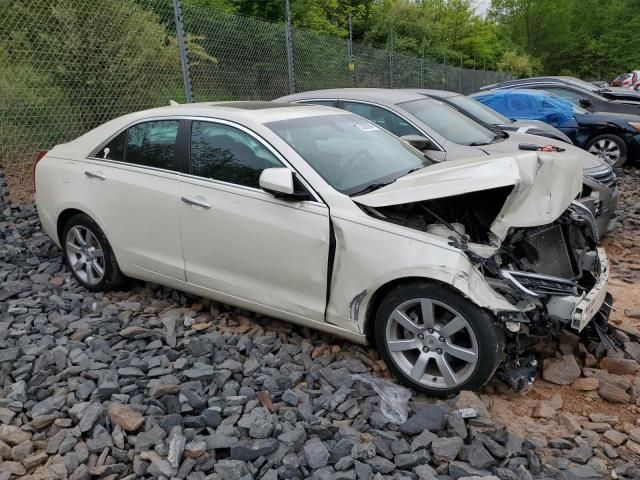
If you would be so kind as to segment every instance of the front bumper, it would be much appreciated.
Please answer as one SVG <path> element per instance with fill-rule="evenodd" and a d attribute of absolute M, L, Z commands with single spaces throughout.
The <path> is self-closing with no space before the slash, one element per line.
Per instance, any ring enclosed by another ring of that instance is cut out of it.
<path fill-rule="evenodd" d="M 591 273 L 585 273 L 593 276 L 593 285 L 587 292 L 573 281 L 554 276 L 523 272 L 502 270 L 502 276 L 530 299 L 538 302 L 539 307 L 544 308 L 548 317 L 576 330 L 581 331 L 589 324 L 602 307 L 606 297 L 610 271 L 608 258 L 603 248 L 596 248 L 597 258 L 594 262 L 594 267 Z"/>

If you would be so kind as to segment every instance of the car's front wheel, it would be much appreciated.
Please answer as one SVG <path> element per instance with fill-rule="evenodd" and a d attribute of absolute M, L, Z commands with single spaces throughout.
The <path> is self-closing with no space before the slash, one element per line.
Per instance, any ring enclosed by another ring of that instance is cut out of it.
<path fill-rule="evenodd" d="M 504 346 L 504 337 L 493 316 L 452 289 L 440 284 L 428 282 L 401 284 L 389 292 L 381 302 L 375 318 L 375 338 L 378 349 L 389 368 L 404 384 L 418 391 L 435 396 L 447 396 L 463 390 L 473 390 L 484 386 L 494 374 L 501 359 Z"/>
<path fill-rule="evenodd" d="M 120 270 L 108 240 L 98 225 L 88 216 L 84 214 L 79 214 L 70 218 L 66 223 L 63 229 L 61 238 L 66 262 L 77 281 L 87 289 L 93 291 L 103 291 L 115 288 L 121 284 L 124 278 Z"/>
<path fill-rule="evenodd" d="M 604 134 L 594 138 L 586 145 L 586 150 L 602 159 L 614 167 L 621 167 L 626 163 L 627 157 L 627 146 L 624 140 L 616 135 Z"/>

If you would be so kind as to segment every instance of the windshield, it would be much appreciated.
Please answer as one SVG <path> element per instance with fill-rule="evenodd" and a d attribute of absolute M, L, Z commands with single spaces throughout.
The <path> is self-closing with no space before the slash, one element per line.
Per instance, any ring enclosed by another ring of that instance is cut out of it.
<path fill-rule="evenodd" d="M 491 143 L 496 139 L 497 135 L 468 117 L 441 102 L 431 99 L 421 99 L 403 103 L 398 105 L 444 137 L 448 140 L 458 144 L 472 146 L 485 145 Z"/>
<path fill-rule="evenodd" d="M 461 95 L 449 97 L 448 100 L 454 105 L 483 122 L 490 125 L 506 125 L 513 122 L 499 113 L 484 105 L 480 102 L 471 98 Z"/>
<path fill-rule="evenodd" d="M 336 114 L 290 119 L 264 124 L 291 146 L 327 183 L 340 192 L 351 195 L 381 187 L 412 171 L 431 165 L 431 161 L 415 149 L 385 130 L 359 116 L 351 114 Z"/>
<path fill-rule="evenodd" d="M 565 97 L 561 96 L 554 92 L 549 91 L 547 92 L 549 96 L 559 100 L 564 101 L 570 104 L 574 113 L 582 114 L 586 114 L 591 113 L 585 109 L 584 109 L 575 103 L 573 98 Z"/>
<path fill-rule="evenodd" d="M 602 89 L 590 83 L 574 77 L 569 77 L 564 79 L 569 83 L 573 84 L 578 87 L 592 92 L 597 92 L 601 90 Z"/>

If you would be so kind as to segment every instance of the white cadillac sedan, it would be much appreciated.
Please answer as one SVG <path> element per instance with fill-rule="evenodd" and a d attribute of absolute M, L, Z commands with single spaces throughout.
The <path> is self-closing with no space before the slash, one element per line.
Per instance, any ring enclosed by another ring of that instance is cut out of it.
<path fill-rule="evenodd" d="M 580 331 L 593 320 L 606 322 L 607 258 L 597 244 L 593 216 L 574 200 L 581 190 L 581 167 L 576 159 L 537 152 L 436 163 L 378 126 L 350 113 L 328 107 L 254 102 L 170 106 L 131 114 L 112 120 L 71 142 L 54 147 L 35 165 L 37 207 L 44 230 L 62 248 L 67 264 L 80 284 L 93 291 L 115 288 L 126 276 L 155 282 L 341 336 L 359 343 L 374 343 L 393 373 L 406 385 L 437 396 L 484 386 L 503 361 L 506 380 L 520 388 L 523 379 L 514 377 L 514 360 L 521 353 L 516 340 L 524 335 L 546 335 L 563 327 Z"/>

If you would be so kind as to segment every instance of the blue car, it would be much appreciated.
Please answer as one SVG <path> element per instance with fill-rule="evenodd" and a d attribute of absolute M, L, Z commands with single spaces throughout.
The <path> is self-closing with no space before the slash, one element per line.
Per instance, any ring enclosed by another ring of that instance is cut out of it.
<path fill-rule="evenodd" d="M 591 113 L 584 109 L 546 91 L 529 89 L 503 89 L 483 91 L 470 96 L 507 117 L 516 120 L 538 120 L 543 121 L 565 133 L 575 145 L 595 154 L 615 167 L 620 167 L 628 160 L 637 160 L 640 156 L 640 115 L 597 112 Z"/>

